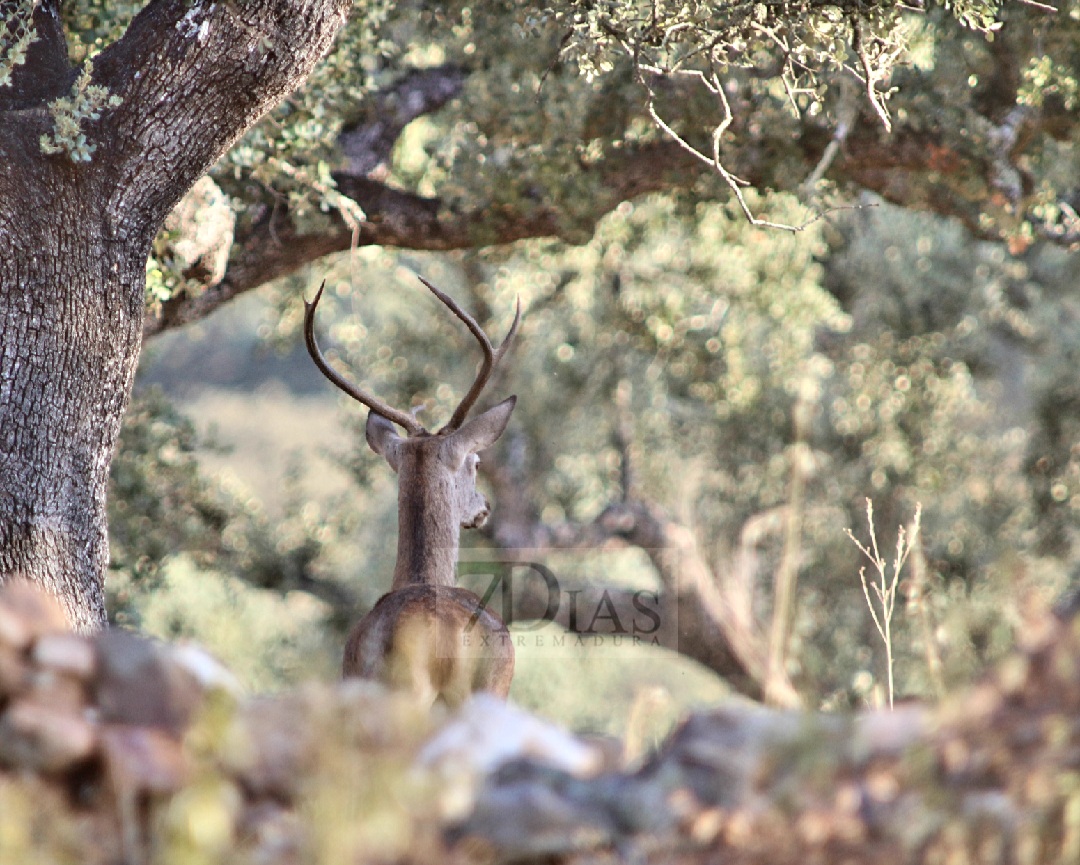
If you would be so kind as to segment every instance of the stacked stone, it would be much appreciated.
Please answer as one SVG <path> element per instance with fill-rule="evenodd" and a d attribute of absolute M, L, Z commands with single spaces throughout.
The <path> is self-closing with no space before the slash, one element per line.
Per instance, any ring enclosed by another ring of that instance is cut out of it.
<path fill-rule="evenodd" d="M 66 620 L 56 605 L 24 584 L 15 583 L 6 588 L 0 596 L 0 763 L 52 772 L 61 772 L 90 757 L 99 743 L 93 720 L 87 716 L 88 686 L 96 665 L 95 652 L 90 642 L 67 632 Z"/>
<path fill-rule="evenodd" d="M 398 784 L 408 788 L 410 762 L 433 726 L 429 715 L 410 700 L 367 682 L 308 687 L 281 696 L 240 698 L 235 680 L 205 653 L 193 647 L 171 645 L 117 629 L 88 637 L 72 633 L 58 604 L 27 583 L 10 582 L 0 587 L 0 861 L 51 861 L 58 850 L 87 865 L 149 862 L 159 856 L 194 857 L 240 849 L 254 861 L 295 864 L 320 843 L 323 829 L 313 831 L 298 815 L 328 800 L 336 823 L 363 823 L 366 814 L 336 814 L 338 785 L 374 790 Z M 437 848 L 437 826 L 418 833 L 418 818 L 395 804 L 400 830 L 394 849 L 412 848 L 422 834 L 429 849 Z M 11 846 L 10 830 L 23 832 L 23 846 Z M 377 810 L 371 825 L 381 826 L 382 812 Z"/>
<path fill-rule="evenodd" d="M 25 583 L 15 581 L 0 589 L 0 767 L 33 772 L 47 777 L 102 776 L 117 795 L 178 790 L 188 778 L 188 769 L 181 738 L 208 690 L 197 669 L 174 648 L 119 630 L 88 637 L 69 632 L 64 614 L 52 599 Z"/>

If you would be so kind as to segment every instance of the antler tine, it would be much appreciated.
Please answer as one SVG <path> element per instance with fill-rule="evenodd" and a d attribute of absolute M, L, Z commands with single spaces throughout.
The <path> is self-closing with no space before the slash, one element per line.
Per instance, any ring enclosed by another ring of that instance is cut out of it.
<path fill-rule="evenodd" d="M 516 297 L 515 317 L 510 328 L 496 352 L 493 361 L 493 366 L 497 365 L 508 350 L 516 334 L 520 320 L 521 314 L 521 304 L 520 297 Z"/>
<path fill-rule="evenodd" d="M 460 427 L 486 385 L 493 370 L 505 354 L 517 330 L 520 318 L 520 298 L 518 301 L 514 320 L 507 335 L 497 349 L 493 347 L 489 339 L 472 316 L 462 309 L 453 298 L 439 289 L 423 277 L 418 275 L 421 282 L 466 325 L 479 343 L 484 354 L 484 359 L 471 387 L 452 415 L 450 419 L 440 432 L 452 432 Z"/>
<path fill-rule="evenodd" d="M 306 344 L 310 355 L 318 368 L 331 382 L 348 395 L 377 414 L 404 428 L 411 436 L 424 432 L 424 428 L 413 415 L 394 408 L 376 397 L 370 395 L 349 382 L 330 366 L 316 342 L 314 331 L 314 320 L 316 308 L 321 298 L 325 284 L 324 280 L 312 302 L 304 300 L 305 312 L 304 332 Z"/>
<path fill-rule="evenodd" d="M 490 362 L 485 361 L 472 386 L 452 416 L 445 429 L 452 431 L 460 427 L 488 381 L 492 373 L 507 352 L 517 331 L 520 320 L 520 299 L 518 299 L 515 312 L 515 318 L 506 336 L 492 355 Z"/>
<path fill-rule="evenodd" d="M 460 307 L 454 299 L 421 276 L 417 275 L 419 280 L 446 306 L 453 312 L 455 316 L 465 323 L 469 330 L 480 343 L 485 355 L 485 361 L 492 361 L 494 350 L 487 336 L 472 316 Z"/>

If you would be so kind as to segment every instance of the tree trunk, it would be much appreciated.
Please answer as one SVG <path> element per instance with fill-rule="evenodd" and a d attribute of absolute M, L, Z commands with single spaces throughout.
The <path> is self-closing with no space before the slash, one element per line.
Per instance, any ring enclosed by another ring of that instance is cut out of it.
<path fill-rule="evenodd" d="M 63 599 L 73 626 L 86 632 L 105 623 L 103 576 L 107 561 L 105 498 L 109 464 L 134 375 L 141 338 L 143 269 L 152 233 L 144 228 L 136 244 L 109 242 L 115 226 L 100 202 L 101 190 L 94 178 L 68 169 L 66 183 L 33 158 L 0 180 L 0 234 L 5 252 L 0 261 L 0 573 L 24 575 Z M 17 135 L 0 134 L 3 151 L 14 137 L 31 154 L 36 147 L 36 123 L 7 129 Z"/>
<path fill-rule="evenodd" d="M 172 0 L 151 2 L 132 24 L 124 38 L 95 57 L 93 82 L 123 101 L 82 119 L 79 130 L 94 149 L 86 162 L 61 144 L 59 152 L 44 154 L 40 137 L 60 135 L 47 103 L 68 92 L 76 77 L 68 65 L 55 2 L 43 2 L 34 16 L 38 35 L 25 65 L 15 68 L 12 84 L 0 96 L 0 298 L 0 580 L 23 574 L 60 598 L 75 629 L 89 632 L 105 626 L 104 575 L 107 563 L 105 496 L 109 467 L 138 361 L 144 313 L 145 263 L 151 242 L 170 209 L 241 133 L 307 76 L 345 19 L 346 0 L 265 0 L 235 4 L 193 5 Z"/>

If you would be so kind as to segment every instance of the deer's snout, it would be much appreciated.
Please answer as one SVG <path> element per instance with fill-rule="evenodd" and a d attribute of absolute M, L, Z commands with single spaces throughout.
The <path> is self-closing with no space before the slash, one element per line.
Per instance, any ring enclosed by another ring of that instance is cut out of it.
<path fill-rule="evenodd" d="M 479 507 L 469 520 L 462 523 L 462 528 L 479 528 L 485 525 L 490 512 L 490 504 L 484 495 L 479 495 Z"/>

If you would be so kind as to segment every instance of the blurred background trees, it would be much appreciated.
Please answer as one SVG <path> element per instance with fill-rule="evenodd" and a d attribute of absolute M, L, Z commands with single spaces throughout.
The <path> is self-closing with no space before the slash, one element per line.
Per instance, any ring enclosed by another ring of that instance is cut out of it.
<path fill-rule="evenodd" d="M 904 577 L 894 637 L 898 694 L 923 697 L 969 679 L 1013 641 L 1029 600 L 1053 601 L 1073 573 L 1080 492 L 1075 284 L 1078 7 L 1070 2 L 1054 13 L 1034 4 L 611 3 L 362 3 L 326 64 L 212 170 L 194 205 L 167 225 L 148 265 L 147 363 L 112 474 L 113 618 L 210 643 L 260 688 L 332 671 L 339 629 L 380 595 L 392 568 L 393 496 L 390 481 L 362 447 L 362 412 L 336 403 L 297 345 L 301 293 L 328 279 L 322 326 L 341 363 L 387 398 L 440 417 L 470 378 L 469 341 L 433 309 L 410 272 L 418 270 L 464 300 L 491 333 L 504 331 L 519 296 L 526 314 L 513 360 L 490 392 L 522 397 L 511 430 L 482 466 L 496 509 L 480 544 L 495 550 L 544 545 L 564 550 L 564 573 L 618 590 L 651 589 L 679 616 L 681 662 L 630 651 L 604 658 L 523 656 L 515 697 L 599 729 L 637 687 L 665 686 L 673 702 L 715 697 L 717 673 L 733 689 L 760 698 L 771 676 L 782 700 L 840 706 L 879 701 L 886 671 L 859 585 L 860 554 L 842 530 L 865 531 L 865 499 L 873 498 L 879 536 L 887 548 L 922 503 L 922 549 Z M 72 2 L 66 11 L 87 52 L 119 32 L 134 6 Z M 777 576 L 797 580 L 779 670 L 770 641 Z M 755 228 L 746 216 L 795 229 Z"/>

